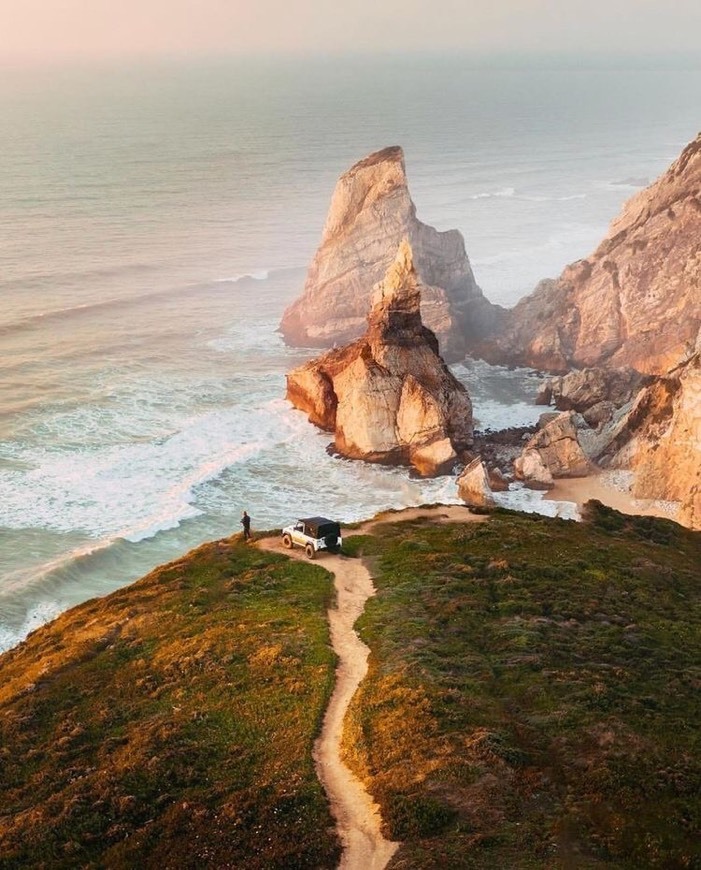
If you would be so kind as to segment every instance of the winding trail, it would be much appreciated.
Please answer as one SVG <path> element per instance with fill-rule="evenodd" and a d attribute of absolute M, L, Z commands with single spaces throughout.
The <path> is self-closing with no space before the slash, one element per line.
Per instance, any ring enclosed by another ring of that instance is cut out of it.
<path fill-rule="evenodd" d="M 368 599 L 375 594 L 372 577 L 361 560 L 323 553 L 317 563 L 335 575 L 336 608 L 328 610 L 332 646 L 338 657 L 335 686 L 325 715 L 321 733 L 314 746 L 314 757 L 317 774 L 327 793 L 343 847 L 339 870 L 384 870 L 400 844 L 387 840 L 382 836 L 380 811 L 361 782 L 341 760 L 341 745 L 344 718 L 353 695 L 367 673 L 369 649 L 360 639 L 353 628 Z M 398 522 L 425 516 L 440 522 L 479 522 L 487 517 L 473 515 L 463 506 L 422 508 L 381 515 L 358 528 L 353 533 L 369 533 L 382 522 Z M 307 559 L 301 549 L 285 550 L 279 538 L 263 538 L 257 544 L 266 550 L 283 553 L 293 558 Z"/>

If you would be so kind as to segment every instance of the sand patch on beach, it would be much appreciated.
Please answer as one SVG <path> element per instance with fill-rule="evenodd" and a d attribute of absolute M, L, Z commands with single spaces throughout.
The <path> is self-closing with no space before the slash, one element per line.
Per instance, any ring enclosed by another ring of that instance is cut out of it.
<path fill-rule="evenodd" d="M 622 473 L 605 473 L 582 478 L 559 479 L 555 481 L 555 486 L 543 497 L 549 500 L 573 502 L 580 507 L 591 499 L 595 499 L 612 508 L 626 514 L 652 516 L 675 520 L 679 504 L 672 502 L 649 500 L 641 500 L 633 498 L 629 491 L 629 475 Z"/>

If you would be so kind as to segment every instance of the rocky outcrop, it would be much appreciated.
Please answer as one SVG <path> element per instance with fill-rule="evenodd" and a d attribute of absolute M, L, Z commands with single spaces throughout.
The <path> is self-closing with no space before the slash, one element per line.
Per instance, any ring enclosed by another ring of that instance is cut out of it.
<path fill-rule="evenodd" d="M 589 368 L 569 373 L 564 376 L 551 378 L 546 381 L 537 404 L 553 404 L 560 411 L 573 410 L 579 413 L 583 413 L 602 401 L 609 401 L 619 408 L 636 395 L 645 379 L 639 372 L 629 368 L 614 369 L 598 368 Z"/>
<path fill-rule="evenodd" d="M 383 278 L 402 239 L 409 238 L 422 290 L 421 309 L 424 323 L 438 336 L 442 354 L 450 360 L 463 358 L 470 343 L 489 334 L 503 309 L 488 302 L 477 285 L 465 249 L 463 237 L 457 230 L 441 232 L 419 221 L 408 189 L 403 152 L 400 147 L 389 147 L 368 156 L 343 174 L 336 185 L 320 244 L 308 271 L 303 293 L 284 313 L 279 329 L 287 343 L 294 346 L 328 347 L 350 341 L 361 335 L 365 328 L 372 287 Z"/>
<path fill-rule="evenodd" d="M 544 281 L 504 317 L 497 339 L 482 347 L 483 356 L 493 361 L 532 366 L 556 373 L 592 366 L 631 367 L 643 373 L 661 374 L 675 366 L 693 350 L 701 325 L 701 134 L 682 153 L 675 163 L 652 185 L 632 198 L 611 226 L 607 236 L 592 256 L 567 267 L 559 279 Z"/>
<path fill-rule="evenodd" d="M 571 411 L 560 414 L 554 419 L 546 423 L 527 443 L 522 454 L 513 464 L 516 477 L 537 488 L 546 488 L 551 486 L 554 478 L 582 477 L 587 476 L 592 467 L 579 439 L 579 430 L 586 425 L 580 416 Z"/>
<path fill-rule="evenodd" d="M 597 427 L 611 420 L 616 409 L 631 401 L 643 385 L 651 380 L 633 369 L 627 368 L 619 369 L 589 368 L 546 380 L 537 397 L 536 404 L 552 404 L 560 411 L 573 410 L 581 414 L 589 425 Z"/>
<path fill-rule="evenodd" d="M 420 308 L 421 289 L 413 263 L 411 246 L 406 239 L 401 244 L 384 280 L 375 286 L 366 335 L 344 348 L 332 350 L 287 375 L 287 397 L 295 407 L 306 412 L 311 422 L 334 433 L 334 447 L 343 456 L 369 461 L 412 465 L 423 475 L 428 476 L 451 470 L 458 454 L 472 444 L 472 406 L 466 390 L 450 372 L 439 355 L 436 336 L 422 324 Z"/>
<path fill-rule="evenodd" d="M 494 507 L 494 500 L 487 471 L 481 459 L 477 457 L 471 461 L 457 478 L 458 493 L 461 499 L 468 505 L 478 507 Z"/>
<path fill-rule="evenodd" d="M 675 501 L 680 504 L 677 520 L 690 528 L 701 529 L 701 354 L 696 353 L 688 360 L 664 376 L 657 379 L 639 394 L 621 430 L 609 449 L 611 467 L 632 469 L 635 474 L 632 493 L 635 498 Z"/>

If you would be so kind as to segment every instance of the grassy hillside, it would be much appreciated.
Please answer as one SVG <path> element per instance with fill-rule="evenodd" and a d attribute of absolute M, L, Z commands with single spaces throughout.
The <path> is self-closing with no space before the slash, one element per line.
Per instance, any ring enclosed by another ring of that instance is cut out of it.
<path fill-rule="evenodd" d="M 372 649 L 370 673 L 353 702 L 346 740 L 347 761 L 364 777 L 381 805 L 390 836 L 404 842 L 391 867 L 404 868 L 683 868 L 701 867 L 701 536 L 664 521 L 626 517 L 592 503 L 586 525 L 502 512 L 483 524 L 441 526 L 419 521 L 386 525 L 374 537 L 352 537 L 348 549 L 370 557 L 379 591 L 361 620 L 362 636 Z"/>
<path fill-rule="evenodd" d="M 360 624 L 372 652 L 369 675 L 353 702 L 345 740 L 348 761 L 366 779 L 383 810 L 390 836 L 403 842 L 391 870 L 446 868 L 701 868 L 701 536 L 660 520 L 627 518 L 595 505 L 585 525 L 497 511 L 485 524 L 449 524 L 391 521 L 371 535 L 348 538 L 348 552 L 369 559 L 379 588 Z M 331 576 L 320 567 L 247 547 L 234 538 L 199 549 L 109 597 L 77 607 L 0 658 L 0 868 L 19 868 L 333 868 L 340 850 L 322 790 L 315 776 L 310 752 L 332 687 L 334 663 L 325 616 L 332 594 Z"/>
<path fill-rule="evenodd" d="M 182 560 L 155 571 L 135 585 L 72 610 L 0 659 L 0 867 L 223 868 L 303 868 L 335 866 L 340 850 L 324 796 L 313 769 L 311 750 L 332 685 L 334 663 L 325 615 L 332 593 L 331 576 L 321 568 L 265 553 L 232 540 L 203 546 Z"/>

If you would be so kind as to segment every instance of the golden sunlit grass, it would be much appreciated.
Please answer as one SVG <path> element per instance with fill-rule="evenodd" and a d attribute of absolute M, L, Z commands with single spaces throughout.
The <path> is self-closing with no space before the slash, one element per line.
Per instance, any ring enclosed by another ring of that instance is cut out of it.
<path fill-rule="evenodd" d="M 359 624 L 371 649 L 370 670 L 352 704 L 344 740 L 346 757 L 381 805 L 389 837 L 403 841 L 391 868 L 692 868 L 701 866 L 701 708 L 701 536 L 666 521 L 626 517 L 594 504 L 582 525 L 497 510 L 485 523 L 400 522 L 400 516 L 344 543 L 345 553 L 369 559 L 378 589 Z M 199 549 L 109 597 L 74 608 L 0 659 L 0 868 L 330 868 L 338 865 L 339 843 L 310 754 L 334 680 L 326 612 L 332 596 L 331 576 L 319 566 L 264 552 L 232 538 Z"/>
<path fill-rule="evenodd" d="M 362 637 L 371 648 L 370 673 L 352 703 L 345 743 L 347 760 L 364 779 L 381 806 L 389 837 L 404 841 L 392 867 L 396 868 L 688 868 L 701 866 L 701 572 L 701 536 L 664 521 L 626 517 L 592 503 L 586 525 L 498 511 L 486 524 L 434 525 L 421 521 L 383 526 L 375 535 L 348 539 L 348 552 L 364 553 L 372 563 L 378 595 L 369 601 L 360 623 Z"/>
<path fill-rule="evenodd" d="M 222 867 L 277 868 L 333 866 L 340 852 L 325 797 L 313 769 L 311 750 L 333 682 L 334 659 L 329 646 L 326 612 L 332 595 L 331 577 L 324 569 L 262 552 L 233 539 L 199 548 L 184 559 L 157 570 L 133 586 L 70 611 L 0 659 L 0 867 Z"/>

